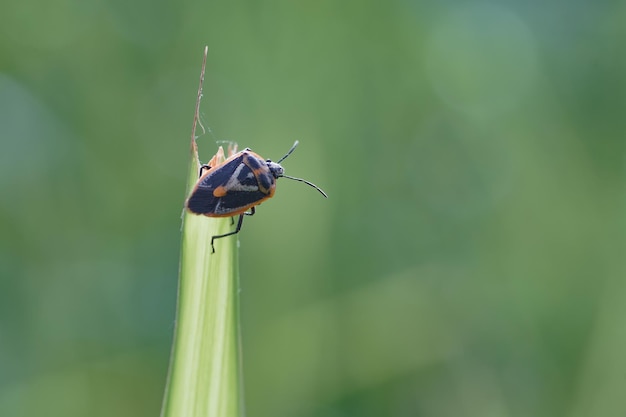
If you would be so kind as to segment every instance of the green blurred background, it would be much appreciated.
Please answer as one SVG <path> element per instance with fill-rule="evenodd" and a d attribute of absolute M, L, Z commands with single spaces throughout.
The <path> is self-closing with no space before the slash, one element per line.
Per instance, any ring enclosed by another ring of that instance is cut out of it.
<path fill-rule="evenodd" d="M 329 200 L 296 181 L 279 180 L 277 195 L 247 220 L 240 236 L 243 357 L 248 417 L 436 416 L 625 416 L 626 408 L 625 130 L 626 8 L 622 2 L 499 2 L 333 1 L 203 2 L 193 1 L 56 0 L 2 3 L 0 16 L 0 416 L 157 416 L 161 405 L 174 323 L 181 222 L 191 125 L 203 45 L 210 48 L 201 120 L 211 130 L 199 138 L 201 157 L 207 161 L 221 141 L 231 140 L 275 160 L 298 139 L 302 144 L 284 164 L 287 174 L 309 179 L 327 191 Z"/>

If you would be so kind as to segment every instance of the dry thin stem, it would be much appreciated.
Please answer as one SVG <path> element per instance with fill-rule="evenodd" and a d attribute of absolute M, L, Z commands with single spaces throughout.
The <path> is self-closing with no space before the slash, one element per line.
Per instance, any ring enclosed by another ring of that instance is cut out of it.
<path fill-rule="evenodd" d="M 208 46 L 205 46 L 204 51 L 199 83 L 193 121 L 191 136 L 191 149 L 194 154 L 197 163 L 200 164 L 198 154 L 196 139 L 196 126 L 199 124 L 202 129 L 203 133 L 205 133 L 205 129 L 199 117 L 199 108 L 203 93 L 203 86 L 205 74 L 206 64 L 208 52 Z"/>

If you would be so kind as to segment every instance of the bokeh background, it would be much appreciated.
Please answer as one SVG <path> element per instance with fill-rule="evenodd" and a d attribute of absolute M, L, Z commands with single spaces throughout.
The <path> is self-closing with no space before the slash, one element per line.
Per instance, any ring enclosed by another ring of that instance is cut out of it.
<path fill-rule="evenodd" d="M 279 158 L 297 138 L 302 144 L 284 164 L 287 174 L 306 178 L 328 191 L 329 200 L 302 184 L 281 179 L 275 198 L 262 205 L 240 234 L 243 353 L 247 415 L 251 417 L 438 416 L 626 416 L 625 145 L 626 8 L 622 2 L 419 1 L 189 1 L 57 0 L 3 3 L 0 8 L 0 416 L 157 416 L 161 405 L 174 323 L 181 220 L 193 109 L 203 46 L 210 46 L 202 116 L 207 132 L 199 137 L 201 157 L 208 160 L 222 141 L 235 141 L 269 158 Z"/>

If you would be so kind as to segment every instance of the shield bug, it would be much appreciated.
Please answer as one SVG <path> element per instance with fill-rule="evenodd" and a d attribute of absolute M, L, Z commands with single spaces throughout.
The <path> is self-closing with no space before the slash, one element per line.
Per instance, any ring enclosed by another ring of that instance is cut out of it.
<path fill-rule="evenodd" d="M 247 148 L 231 156 L 223 162 L 215 166 L 203 165 L 200 169 L 200 177 L 186 202 L 186 207 L 190 212 L 211 217 L 232 217 L 239 215 L 237 225 L 234 231 L 220 235 L 212 236 L 211 242 L 212 250 L 215 253 L 214 240 L 236 234 L 241 230 L 244 215 L 254 215 L 255 207 L 274 195 L 276 186 L 276 180 L 281 177 L 303 182 L 319 191 L 326 198 L 326 193 L 314 184 L 306 180 L 285 175 L 284 170 L 280 163 L 292 153 L 298 144 L 297 140 L 290 150 L 276 162 L 265 160 L 259 155 Z"/>

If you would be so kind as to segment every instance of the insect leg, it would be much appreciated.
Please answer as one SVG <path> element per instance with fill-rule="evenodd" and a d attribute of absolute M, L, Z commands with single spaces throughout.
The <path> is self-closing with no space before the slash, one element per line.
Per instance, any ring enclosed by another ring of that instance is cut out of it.
<path fill-rule="evenodd" d="M 236 229 L 234 231 L 220 235 L 216 235 L 212 237 L 211 242 L 212 249 L 212 253 L 215 253 L 214 242 L 215 239 L 217 239 L 233 235 L 238 233 L 241 229 L 244 215 L 240 214 Z"/>
<path fill-rule="evenodd" d="M 255 206 L 251 207 L 251 211 L 249 212 L 245 212 L 242 214 L 246 215 L 251 216 L 255 214 Z M 235 224 L 234 223 L 234 219 L 235 218 L 231 217 L 231 225 Z"/>
<path fill-rule="evenodd" d="M 199 176 L 200 178 L 203 174 L 203 170 L 210 170 L 211 168 L 212 167 L 207 164 L 202 164 L 200 167 L 199 172 Z"/>

